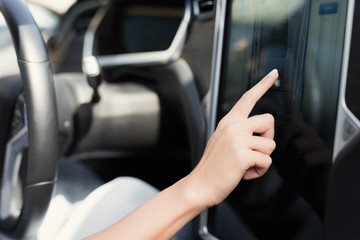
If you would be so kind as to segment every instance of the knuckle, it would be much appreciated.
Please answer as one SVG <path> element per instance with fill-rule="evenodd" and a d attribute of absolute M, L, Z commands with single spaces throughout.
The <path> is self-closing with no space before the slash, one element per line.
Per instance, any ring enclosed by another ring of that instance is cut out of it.
<path fill-rule="evenodd" d="M 265 162 L 266 168 L 269 168 L 271 166 L 272 162 L 272 158 L 270 156 L 266 155 L 265 158 L 266 161 Z"/>
<path fill-rule="evenodd" d="M 270 156 L 272 154 L 276 147 L 276 145 L 275 141 L 274 141 L 270 139 L 266 139 L 267 142 L 265 142 L 264 147 L 261 152 L 263 152 L 265 154 Z"/>
<path fill-rule="evenodd" d="M 276 146 L 276 142 L 273 140 L 271 140 L 271 152 L 275 150 Z"/>
<path fill-rule="evenodd" d="M 264 116 L 269 124 L 274 125 L 275 121 L 275 120 L 272 114 L 268 113 L 265 113 Z"/>

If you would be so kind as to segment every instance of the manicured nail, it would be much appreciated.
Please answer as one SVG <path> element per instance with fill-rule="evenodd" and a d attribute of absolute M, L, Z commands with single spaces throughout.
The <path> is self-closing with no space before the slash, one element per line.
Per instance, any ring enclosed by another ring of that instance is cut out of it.
<path fill-rule="evenodd" d="M 279 71 L 277 69 L 273 69 L 269 74 L 268 72 L 268 76 L 273 76 Z"/>

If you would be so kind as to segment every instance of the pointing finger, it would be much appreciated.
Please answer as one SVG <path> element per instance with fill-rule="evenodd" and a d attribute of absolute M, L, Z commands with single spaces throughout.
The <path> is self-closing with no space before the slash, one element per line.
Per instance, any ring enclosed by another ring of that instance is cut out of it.
<path fill-rule="evenodd" d="M 278 73 L 277 69 L 274 69 L 252 88 L 243 94 L 243 95 L 240 99 L 234 106 L 228 115 L 229 115 L 236 118 L 237 119 L 246 119 L 249 115 L 253 108 L 257 102 L 267 91 L 275 82 L 278 77 Z"/>

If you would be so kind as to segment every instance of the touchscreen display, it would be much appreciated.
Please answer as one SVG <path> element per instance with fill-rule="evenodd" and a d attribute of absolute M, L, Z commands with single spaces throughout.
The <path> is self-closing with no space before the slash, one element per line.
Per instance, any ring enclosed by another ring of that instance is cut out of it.
<path fill-rule="evenodd" d="M 254 108 L 252 114 L 271 113 L 275 118 L 275 140 L 278 146 L 272 156 L 273 163 L 268 173 L 261 179 L 241 182 L 237 189 L 230 195 L 225 205 L 236 212 L 236 221 L 244 224 L 257 239 L 294 239 L 299 236 L 309 239 L 321 238 L 322 220 L 326 198 L 326 186 L 331 162 L 335 128 L 347 8 L 347 1 L 321 0 L 228 0 L 222 61 L 220 87 L 217 116 L 218 121 L 227 113 L 242 94 L 254 85 L 264 76 L 274 68 L 279 69 L 279 79 Z M 237 227 L 219 225 L 223 205 L 215 211 L 215 220 L 218 224 L 213 224 L 215 234 L 223 239 L 237 239 L 227 235 Z M 245 232 L 243 227 L 239 227 L 239 238 Z"/>

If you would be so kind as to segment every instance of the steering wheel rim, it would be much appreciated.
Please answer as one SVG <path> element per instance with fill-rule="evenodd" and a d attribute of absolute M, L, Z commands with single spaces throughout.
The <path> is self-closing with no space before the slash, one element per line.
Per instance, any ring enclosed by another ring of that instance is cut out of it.
<path fill-rule="evenodd" d="M 59 152 L 57 131 L 58 127 L 57 112 L 52 72 L 46 47 L 40 32 L 25 4 L 20 0 L 0 0 L 0 9 L 7 23 L 15 49 L 21 74 L 26 110 L 26 121 L 25 128 L 18 132 L 25 141 L 24 148 L 27 144 L 27 149 L 12 147 L 15 153 L 10 153 L 14 138 L 8 139 L 6 154 L 0 157 L 3 164 L 1 175 L 0 214 L 0 231 L 13 238 L 22 238 L 34 235 L 43 219 L 49 205 L 56 180 L 56 169 Z M 22 183 L 21 190 L 22 203 L 19 213 L 13 214 L 10 208 L 12 197 L 6 196 L 5 186 L 11 186 L 7 179 L 15 179 Z M 21 167 L 14 168 L 18 171 L 6 171 L 8 165 L 14 165 L 15 158 L 7 156 L 12 155 L 17 156 L 16 151 L 25 153 L 21 158 Z"/>

